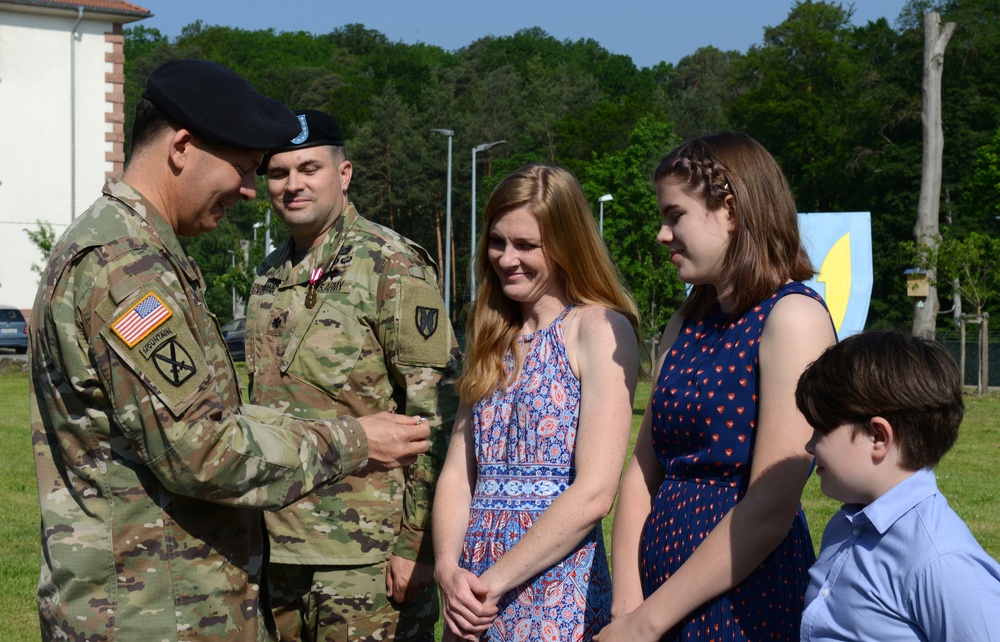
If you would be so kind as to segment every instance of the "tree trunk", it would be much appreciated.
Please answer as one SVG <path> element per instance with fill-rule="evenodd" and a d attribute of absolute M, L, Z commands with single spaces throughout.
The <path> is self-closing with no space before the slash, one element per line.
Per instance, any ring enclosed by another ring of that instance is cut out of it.
<path fill-rule="evenodd" d="M 443 243 L 442 221 L 441 212 L 435 207 L 434 211 L 435 225 L 435 231 L 437 250 L 436 256 L 438 269 L 438 276 L 437 283 L 439 291 L 441 291 L 444 298 L 449 295 L 443 292 L 445 276 L 445 268 L 447 267 L 444 260 L 445 249 Z"/>
<path fill-rule="evenodd" d="M 979 383 L 977 391 L 979 395 L 985 395 L 989 389 L 989 351 L 988 324 L 989 314 L 984 312 L 981 316 L 979 346 Z"/>
<path fill-rule="evenodd" d="M 914 235 L 916 242 L 937 247 L 939 232 L 939 216 L 942 175 L 943 135 L 941 120 L 941 81 L 945 48 L 956 26 L 954 22 L 941 25 L 939 13 L 929 12 L 924 15 L 924 55 L 922 112 L 923 132 L 923 152 L 921 184 Z M 935 270 L 932 265 L 928 276 L 931 283 L 928 295 L 921 305 L 915 305 L 912 330 L 913 335 L 931 339 L 935 337 L 936 320 L 939 304 L 935 283 Z"/>
<path fill-rule="evenodd" d="M 966 369 L 966 342 L 967 338 L 966 329 L 966 322 L 964 317 L 959 319 L 958 323 L 960 331 L 960 360 L 959 364 L 961 385 L 964 388 L 966 381 L 965 377 Z"/>

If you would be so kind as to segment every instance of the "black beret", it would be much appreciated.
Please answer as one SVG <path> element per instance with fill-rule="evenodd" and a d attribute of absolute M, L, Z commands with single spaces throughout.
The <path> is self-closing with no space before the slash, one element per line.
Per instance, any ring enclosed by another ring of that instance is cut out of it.
<path fill-rule="evenodd" d="M 344 141 L 340 127 L 334 118 L 327 114 L 318 110 L 307 109 L 295 111 L 301 126 L 301 130 L 298 135 L 270 149 L 265 155 L 257 170 L 258 175 L 266 174 L 269 162 L 272 155 L 293 150 L 325 145 L 340 147 L 344 147 Z"/>
<path fill-rule="evenodd" d="M 241 149 L 266 150 L 287 140 L 299 130 L 299 124 L 293 112 L 280 102 L 260 94 L 243 78 L 223 65 L 205 60 L 185 59 L 168 62 L 155 69 L 148 77 L 143 97 L 151 101 L 165 117 L 198 136 L 217 143 Z"/>

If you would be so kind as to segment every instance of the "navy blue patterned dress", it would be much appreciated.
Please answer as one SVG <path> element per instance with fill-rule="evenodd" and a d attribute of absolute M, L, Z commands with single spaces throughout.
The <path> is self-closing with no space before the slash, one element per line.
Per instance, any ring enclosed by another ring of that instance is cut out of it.
<path fill-rule="evenodd" d="M 563 334 L 563 323 L 568 307 L 551 325 L 520 340 L 530 344 L 521 373 L 513 385 L 479 401 L 473 411 L 474 442 L 477 461 L 477 481 L 471 508 L 470 519 L 460 565 L 478 576 L 484 572 L 525 534 L 541 513 L 575 478 L 574 456 L 580 403 L 580 383 L 569 366 Z M 491 628 L 483 634 L 482 640 L 569 641 L 590 640 L 610 619 L 611 590 L 609 569 L 600 523 L 561 562 L 504 595 L 499 604 L 500 613 Z M 508 374 L 514 369 L 514 355 L 507 354 L 505 364 Z"/>
<path fill-rule="evenodd" d="M 640 569 L 644 594 L 648 597 L 687 560 L 698 545 L 744 495 L 749 481 L 756 433 L 759 343 L 766 319 L 779 298 L 791 294 L 807 295 L 823 302 L 816 293 L 796 281 L 779 288 L 776 293 L 735 320 L 717 310 L 702 321 L 687 320 L 669 352 L 652 395 L 652 445 L 665 474 L 642 532 Z M 662 639 L 673 641 L 703 641 L 798 640 L 804 593 L 808 583 L 808 569 L 816 559 L 801 506 L 787 537 L 750 576 L 734 588 L 691 613 Z"/>

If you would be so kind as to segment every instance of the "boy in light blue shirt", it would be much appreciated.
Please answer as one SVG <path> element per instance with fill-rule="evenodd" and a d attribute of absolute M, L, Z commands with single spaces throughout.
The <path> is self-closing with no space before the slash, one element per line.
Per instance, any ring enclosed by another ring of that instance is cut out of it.
<path fill-rule="evenodd" d="M 985 552 L 938 489 L 933 468 L 954 443 L 964 410 L 959 372 L 954 360 L 941 345 L 894 332 L 874 331 L 855 335 L 828 349 L 801 375 L 796 392 L 796 404 L 815 431 L 806 448 L 814 457 L 823 493 L 845 503 L 826 528 L 819 557 L 811 569 L 801 630 L 801 641 L 863 640 L 1000 641 L 1000 565 Z"/>

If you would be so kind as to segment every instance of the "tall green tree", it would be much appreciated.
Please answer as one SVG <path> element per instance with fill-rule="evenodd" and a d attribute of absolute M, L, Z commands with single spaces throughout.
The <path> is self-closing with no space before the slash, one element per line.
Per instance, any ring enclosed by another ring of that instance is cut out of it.
<path fill-rule="evenodd" d="M 675 131 L 683 139 L 729 128 L 728 104 L 737 92 L 734 75 L 734 66 L 742 56 L 736 51 L 723 51 L 711 46 L 706 46 L 680 60 L 677 65 L 668 72 L 666 80 L 666 111 L 675 123 Z"/>
<path fill-rule="evenodd" d="M 543 151 L 548 162 L 555 162 L 559 155 L 560 121 L 573 111 L 581 113 L 591 110 L 600 98 L 596 79 L 582 70 L 563 64 L 551 70 L 546 69 L 541 59 L 537 58 L 529 63 L 523 91 L 524 96 L 520 126 L 524 129 L 525 143 L 531 148 Z"/>
<path fill-rule="evenodd" d="M 415 230 L 412 220 L 415 205 L 413 190 L 417 189 L 418 169 L 414 156 L 420 156 L 418 149 L 427 147 L 426 136 L 417 136 L 414 131 L 414 111 L 404 101 L 391 82 L 372 102 L 372 120 L 361 123 L 357 128 L 357 134 L 352 140 L 349 155 L 355 166 L 355 179 L 352 197 L 366 217 L 394 229 L 407 236 L 412 236 Z"/>
<path fill-rule="evenodd" d="M 798 206 L 805 211 L 828 211 L 840 209 L 841 183 L 837 178 L 846 166 L 851 150 L 846 144 L 854 115 L 846 99 L 855 96 L 860 73 L 848 11 L 839 6 L 823 2 L 799 1 L 793 7 L 787 19 L 778 26 L 765 28 L 763 45 L 752 47 L 738 67 L 738 78 L 743 92 L 731 103 L 730 120 L 763 143 L 779 161 L 795 193 Z"/>
<path fill-rule="evenodd" d="M 974 232 L 962 239 L 944 239 L 937 256 L 937 268 L 940 272 L 940 283 L 949 284 L 956 289 L 967 306 L 963 306 L 963 311 L 969 312 L 979 315 L 987 311 L 988 306 L 1000 299 L 1000 238 Z"/>
<path fill-rule="evenodd" d="M 998 128 L 989 142 L 980 147 L 977 151 L 972 175 L 966 183 L 963 199 L 971 209 L 979 213 L 979 217 L 989 222 L 984 228 L 995 229 L 1000 219 L 1000 128 Z"/>
<path fill-rule="evenodd" d="M 651 335 L 658 334 L 683 301 L 686 292 L 669 260 L 669 256 L 655 241 L 661 224 L 652 176 L 658 163 L 679 141 L 670 124 L 648 117 L 640 120 L 633 131 L 627 147 L 621 151 L 595 156 L 584 188 L 590 202 L 596 207 L 599 196 L 610 192 L 615 200 L 605 205 L 604 236 L 613 260 L 639 305 L 644 331 Z"/>
<path fill-rule="evenodd" d="M 978 151 L 990 142 L 1000 124 L 1000 78 L 988 71 L 1000 68 L 1000 0 L 952 0 L 941 4 L 941 22 L 955 22 L 957 27 L 950 41 L 942 81 L 942 117 L 945 139 L 943 193 L 951 198 L 952 222 L 958 235 L 974 230 L 993 229 L 994 221 L 988 218 L 989 214 L 974 201 L 966 202 L 964 186 L 970 177 L 970 170 L 975 164 Z"/>

